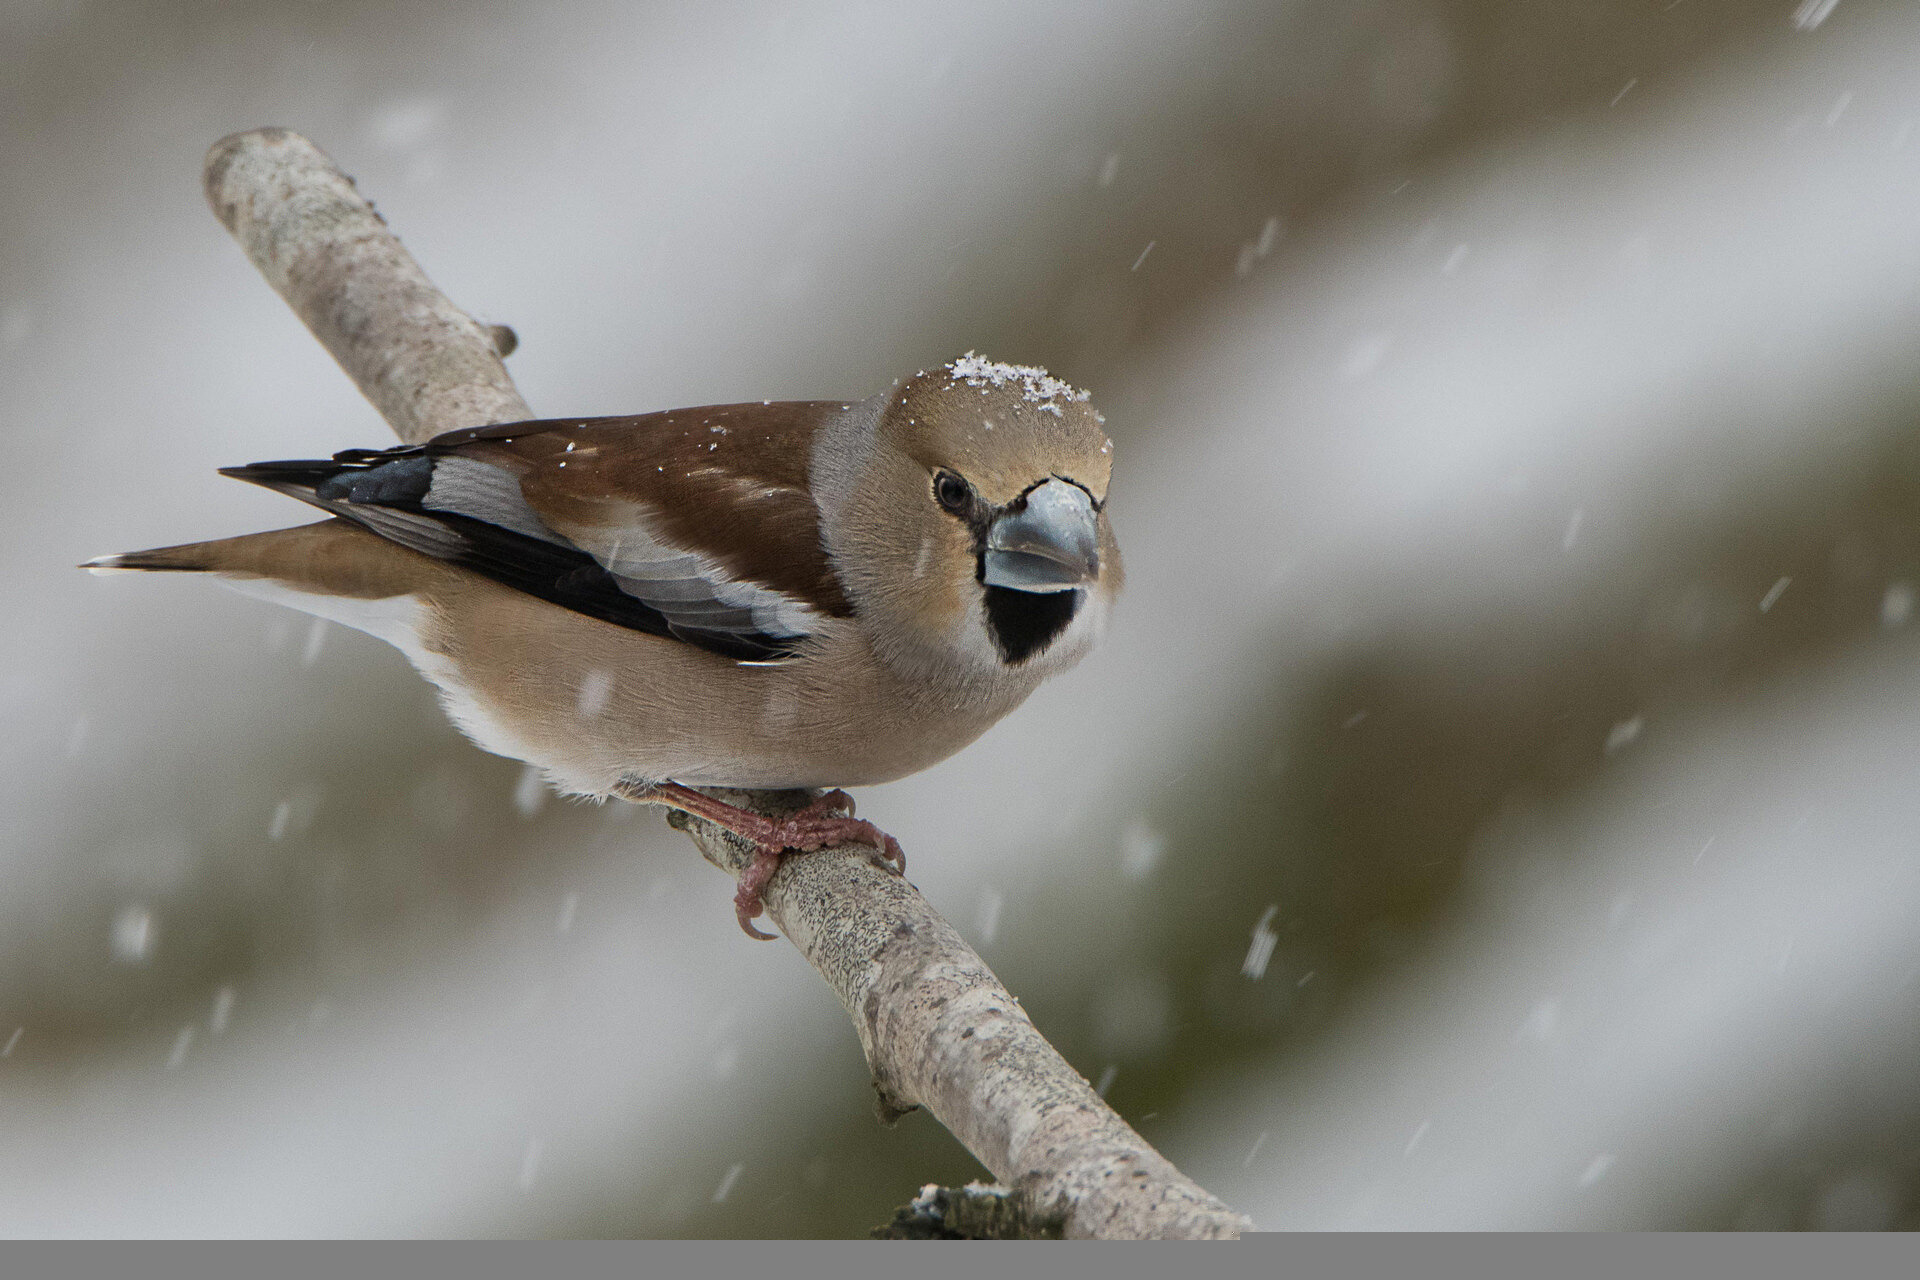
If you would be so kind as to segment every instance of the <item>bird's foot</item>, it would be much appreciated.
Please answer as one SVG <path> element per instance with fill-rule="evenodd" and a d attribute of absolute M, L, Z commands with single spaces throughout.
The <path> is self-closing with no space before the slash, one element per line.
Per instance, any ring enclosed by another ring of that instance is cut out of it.
<path fill-rule="evenodd" d="M 804 851 L 849 844 L 864 844 L 876 849 L 898 873 L 904 874 L 905 855 L 897 840 L 871 823 L 854 817 L 854 801 L 845 791 L 836 789 L 827 792 L 805 808 L 784 819 L 770 819 L 774 826 L 767 843 L 778 841 L 781 847 Z"/>
<path fill-rule="evenodd" d="M 752 864 L 740 877 L 735 897 L 736 916 L 744 932 L 757 939 L 770 940 L 775 936 L 758 929 L 750 922 L 764 913 L 764 890 L 789 852 L 807 852 L 848 844 L 863 844 L 875 848 L 898 873 L 904 873 L 905 855 L 896 839 L 869 822 L 853 817 L 853 801 L 844 791 L 836 790 L 827 793 L 804 809 L 783 819 L 771 819 L 739 809 L 743 815 L 758 820 L 755 830 L 735 830 L 758 845 Z"/>
<path fill-rule="evenodd" d="M 803 809 L 784 818 L 772 818 L 728 804 L 670 781 L 656 785 L 645 798 L 710 820 L 755 845 L 754 859 L 740 876 L 735 897 L 736 915 L 743 931 L 756 939 L 771 940 L 776 936 L 758 929 L 750 922 L 765 912 L 764 892 L 788 852 L 802 853 L 849 844 L 862 844 L 874 848 L 899 874 L 904 872 L 905 858 L 899 842 L 870 822 L 853 817 L 853 800 L 843 791 L 831 790 Z"/>

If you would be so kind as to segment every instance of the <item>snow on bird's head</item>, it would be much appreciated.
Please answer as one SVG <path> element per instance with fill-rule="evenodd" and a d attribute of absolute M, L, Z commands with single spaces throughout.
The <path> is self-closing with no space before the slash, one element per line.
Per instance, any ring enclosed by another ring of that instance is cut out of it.
<path fill-rule="evenodd" d="M 1111 443 L 1088 394 L 1040 368 L 993 361 L 972 353 L 909 379 L 895 390 L 881 432 L 912 461 L 916 486 L 941 469 L 955 472 L 991 504 L 1008 504 L 1050 477 L 1066 478 L 1086 489 L 1098 501 L 1104 500 L 1111 469 Z"/>
<path fill-rule="evenodd" d="M 1090 399 L 1090 392 L 1077 389 L 1038 366 L 1024 366 L 994 361 L 970 351 L 963 356 L 949 363 L 945 368 L 951 378 L 974 387 L 1003 388 L 1015 383 L 1020 385 L 1026 401 L 1057 416 L 1061 414 L 1060 401 L 1083 403 Z"/>

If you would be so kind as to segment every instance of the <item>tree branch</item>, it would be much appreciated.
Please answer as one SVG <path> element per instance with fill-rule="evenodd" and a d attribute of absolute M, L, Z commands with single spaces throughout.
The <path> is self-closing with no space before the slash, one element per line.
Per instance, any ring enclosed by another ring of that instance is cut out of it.
<path fill-rule="evenodd" d="M 763 895 L 770 917 L 836 992 L 850 1015 L 872 1072 L 883 1119 L 923 1105 L 1014 1193 L 1030 1221 L 1056 1223 L 1068 1238 L 1234 1238 L 1251 1224 L 1183 1175 L 1123 1121 L 1039 1033 L 1025 1012 L 982 960 L 909 882 L 880 865 L 875 850 L 854 846 L 787 857 Z M 753 860 L 747 842 L 701 819 L 677 812 L 669 820 L 689 832 L 708 860 L 737 877 Z M 736 805 L 779 816 L 804 805 L 807 793 L 711 790 Z"/>
<path fill-rule="evenodd" d="M 863 1045 L 885 1117 L 924 1105 L 1011 1190 L 1017 1216 L 1043 1234 L 1109 1238 L 1219 1238 L 1236 1236 L 1251 1224 L 1185 1177 L 1132 1130 L 1042 1036 L 981 959 L 907 881 L 876 864 L 871 849 L 848 847 L 787 858 L 764 895 L 771 918 L 843 1000 Z M 510 331 L 477 323 L 439 293 L 347 177 L 313 144 L 287 129 L 264 129 L 229 136 L 210 149 L 203 175 L 209 203 L 255 264 L 403 439 L 415 443 L 447 429 L 532 417 L 500 360 L 513 344 Z M 712 863 L 737 877 L 752 860 L 744 842 L 702 820 L 671 814 Z M 804 806 L 807 792 L 713 792 L 728 801 L 775 815 Z"/>
<path fill-rule="evenodd" d="M 204 163 L 203 184 L 209 204 L 255 265 L 404 441 L 417 444 L 445 430 L 533 418 L 501 361 L 514 345 L 511 329 L 478 324 L 435 287 L 348 176 L 311 142 L 291 130 L 269 128 L 234 134 L 214 144 Z"/>

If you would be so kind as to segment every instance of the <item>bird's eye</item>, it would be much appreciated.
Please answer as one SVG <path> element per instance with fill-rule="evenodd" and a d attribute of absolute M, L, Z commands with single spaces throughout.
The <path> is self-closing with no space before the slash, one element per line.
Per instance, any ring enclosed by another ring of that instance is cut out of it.
<path fill-rule="evenodd" d="M 934 488 L 936 499 L 946 509 L 957 514 L 964 514 L 971 507 L 972 493 L 970 486 L 956 474 L 943 470 L 935 476 Z"/>

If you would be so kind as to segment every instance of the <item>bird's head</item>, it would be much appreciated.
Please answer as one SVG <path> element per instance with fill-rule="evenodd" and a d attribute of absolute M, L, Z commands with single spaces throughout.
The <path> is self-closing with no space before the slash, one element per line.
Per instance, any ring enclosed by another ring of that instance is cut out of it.
<path fill-rule="evenodd" d="M 844 427 L 820 434 L 813 465 L 828 547 L 858 612 L 868 621 L 883 658 L 918 677 L 949 670 L 967 681 L 994 681 L 1012 674 L 1036 681 L 1079 660 L 1096 640 L 1123 578 L 1120 558 L 1106 512 L 1113 446 L 1086 395 L 1037 368 L 999 364 L 971 354 L 930 372 L 923 372 L 852 411 Z"/>

